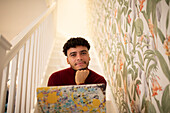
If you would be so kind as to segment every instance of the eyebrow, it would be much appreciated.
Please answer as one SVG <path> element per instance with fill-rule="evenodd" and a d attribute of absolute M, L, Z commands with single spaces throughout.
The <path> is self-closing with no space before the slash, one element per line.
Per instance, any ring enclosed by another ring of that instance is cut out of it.
<path fill-rule="evenodd" d="M 82 53 L 83 52 L 89 52 L 86 50 L 81 50 L 80 52 Z M 71 52 L 69 55 L 78 53 L 76 52 Z"/>
<path fill-rule="evenodd" d="M 76 52 L 71 52 L 69 55 L 78 53 Z"/>
<path fill-rule="evenodd" d="M 87 52 L 87 50 L 81 50 L 83 51 L 79 51 L 82 52 Z"/>

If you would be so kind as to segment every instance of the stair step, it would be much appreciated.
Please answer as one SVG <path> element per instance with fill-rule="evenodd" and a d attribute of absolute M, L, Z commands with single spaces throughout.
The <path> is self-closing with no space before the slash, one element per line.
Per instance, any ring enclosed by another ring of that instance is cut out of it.
<path fill-rule="evenodd" d="M 67 66 L 67 64 L 66 60 L 63 59 L 63 58 L 57 57 L 59 58 L 51 58 L 49 62 L 49 66 L 57 66 L 55 65 L 63 66 Z"/>
<path fill-rule="evenodd" d="M 51 55 L 52 57 L 56 57 L 65 58 L 63 57 L 67 58 L 64 56 L 64 53 L 60 51 L 61 52 L 57 51 L 53 51 Z"/>

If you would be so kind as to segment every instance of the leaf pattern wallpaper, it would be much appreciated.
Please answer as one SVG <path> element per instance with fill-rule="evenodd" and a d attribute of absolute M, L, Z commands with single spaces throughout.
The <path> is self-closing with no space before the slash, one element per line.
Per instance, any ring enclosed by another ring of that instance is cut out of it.
<path fill-rule="evenodd" d="M 104 70 L 108 83 L 111 87 L 112 93 L 116 103 L 118 109 L 121 113 L 125 112 L 134 113 L 170 113 L 170 0 L 88 0 L 88 13 L 89 27 L 90 37 L 92 37 L 101 62 L 103 66 Z"/>

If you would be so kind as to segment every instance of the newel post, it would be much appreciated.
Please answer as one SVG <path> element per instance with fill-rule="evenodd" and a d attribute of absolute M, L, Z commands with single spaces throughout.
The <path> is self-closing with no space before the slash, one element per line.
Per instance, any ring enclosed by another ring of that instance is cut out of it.
<path fill-rule="evenodd" d="M 1 85 L 2 81 L 3 71 L 4 66 L 4 62 L 6 55 L 7 51 L 10 50 L 10 49 L 12 45 L 3 37 L 4 36 L 0 34 L 0 93 L 1 95 L 1 91 L 2 83 Z"/>

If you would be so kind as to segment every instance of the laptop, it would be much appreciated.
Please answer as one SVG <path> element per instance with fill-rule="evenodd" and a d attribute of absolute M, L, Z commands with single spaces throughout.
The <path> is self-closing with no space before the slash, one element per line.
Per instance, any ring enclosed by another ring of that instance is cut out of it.
<path fill-rule="evenodd" d="M 106 111 L 106 102 L 105 89 L 105 85 L 103 84 L 90 84 L 86 85 L 75 85 L 61 86 L 45 87 L 41 87 L 37 88 L 37 100 L 39 112 L 44 113 L 96 113 L 105 113 Z"/>

